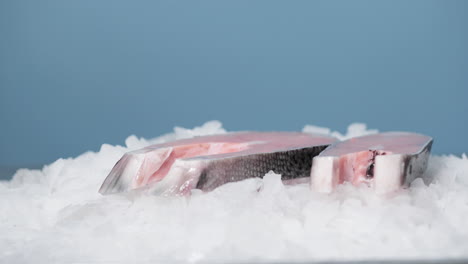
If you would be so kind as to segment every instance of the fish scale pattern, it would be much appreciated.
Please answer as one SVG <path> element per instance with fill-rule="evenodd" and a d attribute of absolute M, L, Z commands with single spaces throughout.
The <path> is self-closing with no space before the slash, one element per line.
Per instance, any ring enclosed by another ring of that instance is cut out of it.
<path fill-rule="evenodd" d="M 197 186 L 198 189 L 208 191 L 228 182 L 239 181 L 244 179 L 257 177 L 262 178 L 269 170 L 282 175 L 282 180 L 287 180 L 297 178 L 309 177 L 313 158 L 326 148 L 327 145 L 290 150 L 272 153 L 264 153 L 224 159 L 213 162 L 205 168 L 200 177 Z"/>

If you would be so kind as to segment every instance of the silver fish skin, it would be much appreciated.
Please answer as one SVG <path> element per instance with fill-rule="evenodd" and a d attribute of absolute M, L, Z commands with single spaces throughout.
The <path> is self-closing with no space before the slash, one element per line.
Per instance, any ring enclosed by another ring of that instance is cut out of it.
<path fill-rule="evenodd" d="M 205 191 L 210 191 L 223 184 L 254 177 L 262 177 L 270 171 L 281 174 L 283 180 L 288 180 L 309 177 L 313 159 L 317 155 L 337 139 L 329 136 L 294 132 L 236 132 L 224 134 L 191 138 L 151 146 L 125 154 L 115 165 L 103 183 L 99 191 L 102 194 L 107 194 L 134 191 L 142 191 L 157 194 L 182 195 L 189 194 L 192 189 L 196 188 Z"/>
<path fill-rule="evenodd" d="M 374 188 L 375 192 L 379 194 L 386 194 L 394 192 L 403 187 L 407 187 L 414 179 L 422 177 L 424 180 L 424 173 L 426 169 L 433 141 L 431 137 L 421 134 L 405 132 L 386 132 L 375 134 L 352 138 L 344 141 L 334 143 L 314 158 L 311 170 L 311 178 L 310 185 L 312 189 L 318 192 L 329 193 L 333 191 L 337 185 L 346 182 L 350 182 L 355 185 L 366 184 Z"/>

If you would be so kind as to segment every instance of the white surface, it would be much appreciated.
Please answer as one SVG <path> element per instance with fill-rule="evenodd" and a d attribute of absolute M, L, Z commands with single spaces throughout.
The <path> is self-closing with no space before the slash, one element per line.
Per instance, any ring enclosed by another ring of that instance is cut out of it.
<path fill-rule="evenodd" d="M 386 155 L 380 156 L 379 155 L 375 157 L 374 176 L 374 188 L 377 194 L 383 194 L 393 192 L 398 190 L 404 181 L 402 177 L 404 174 L 404 156 L 400 154 L 394 154 L 390 155 Z"/>
<path fill-rule="evenodd" d="M 137 261 L 166 262 L 284 261 L 291 260 L 301 261 L 331 259 L 346 260 L 381 258 L 387 259 L 418 258 L 468 258 L 468 158 L 451 156 L 431 156 L 427 172 L 434 181 L 428 187 L 419 179 L 414 181 L 410 189 L 402 190 L 390 197 L 382 197 L 366 186 L 354 187 L 348 184 L 339 186 L 333 194 L 321 194 L 311 191 L 307 183 L 290 186 L 283 186 L 279 175 L 269 174 L 263 179 L 252 179 L 225 185 L 208 194 L 196 190 L 191 197 L 129 196 L 101 196 L 97 191 L 110 169 L 125 152 L 149 144 L 182 137 L 224 132 L 219 123 L 211 122 L 194 130 L 178 129 L 176 133 L 149 141 L 131 136 L 126 141 L 128 147 L 104 145 L 98 153 L 88 152 L 74 159 L 60 159 L 41 170 L 19 170 L 11 182 L 0 183 L 0 263 L 52 263 L 90 262 L 133 263 Z M 348 135 L 340 135 L 344 138 L 369 133 L 362 124 L 351 126 Z"/>
<path fill-rule="evenodd" d="M 314 166 L 312 166 L 311 170 L 310 185 L 312 190 L 323 193 L 331 193 L 335 187 L 338 183 L 339 179 L 338 178 L 339 174 L 338 171 L 339 167 L 337 163 L 340 161 L 337 157 L 324 156 L 326 157 L 315 157 L 313 161 Z"/>

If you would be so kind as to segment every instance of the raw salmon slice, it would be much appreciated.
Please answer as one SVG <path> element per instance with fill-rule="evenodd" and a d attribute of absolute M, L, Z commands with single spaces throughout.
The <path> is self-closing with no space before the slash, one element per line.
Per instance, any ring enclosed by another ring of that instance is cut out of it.
<path fill-rule="evenodd" d="M 129 191 L 137 189 L 144 189 L 152 193 L 161 194 L 184 194 L 189 193 L 191 189 L 196 188 L 206 191 L 211 190 L 227 182 L 239 181 L 247 178 L 262 177 L 270 170 L 282 175 L 282 180 L 288 180 L 309 177 L 313 158 L 337 139 L 327 136 L 293 132 L 237 132 L 218 135 L 199 137 L 150 146 L 139 150 L 127 153 L 118 161 L 105 180 L 100 189 L 100 193 L 105 194 Z"/>
<path fill-rule="evenodd" d="M 350 182 L 355 185 L 366 184 L 374 187 L 376 192 L 381 194 L 393 192 L 403 186 L 409 185 L 415 178 L 422 177 L 427 165 L 433 140 L 431 137 L 415 133 L 399 132 L 382 133 L 353 138 L 332 144 L 319 155 L 314 158 L 311 173 L 311 188 L 320 192 L 330 192 L 339 184 L 346 182 Z"/>

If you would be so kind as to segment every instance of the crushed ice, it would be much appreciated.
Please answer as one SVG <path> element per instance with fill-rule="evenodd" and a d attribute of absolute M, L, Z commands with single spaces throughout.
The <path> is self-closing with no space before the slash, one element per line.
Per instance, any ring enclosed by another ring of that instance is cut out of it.
<path fill-rule="evenodd" d="M 262 179 L 251 179 L 224 185 L 209 193 L 194 191 L 191 197 L 165 197 L 137 195 L 102 196 L 96 191 L 114 164 L 126 151 L 165 141 L 202 135 L 225 133 L 220 122 L 212 121 L 194 129 L 175 128 L 175 132 L 155 139 L 147 140 L 131 136 L 126 141 L 126 147 L 103 144 L 98 153 L 87 152 L 74 159 L 60 159 L 40 170 L 19 169 L 11 181 L 0 182 L 0 263 L 30 263 L 113 262 L 124 263 L 145 262 L 174 262 L 299 261 L 328 260 L 468 258 L 468 229 L 465 222 L 468 217 L 468 160 L 466 156 L 432 156 L 427 173 L 432 181 L 428 186 L 419 179 L 413 182 L 411 188 L 403 190 L 389 197 L 378 197 L 366 186 L 356 188 L 346 183 L 329 195 L 315 193 L 309 190 L 308 184 L 283 185 L 278 174 L 269 173 Z M 315 126 L 306 126 L 302 131 L 334 135 L 340 139 L 377 132 L 377 130 L 368 130 L 364 124 L 352 124 L 345 135 Z"/>

